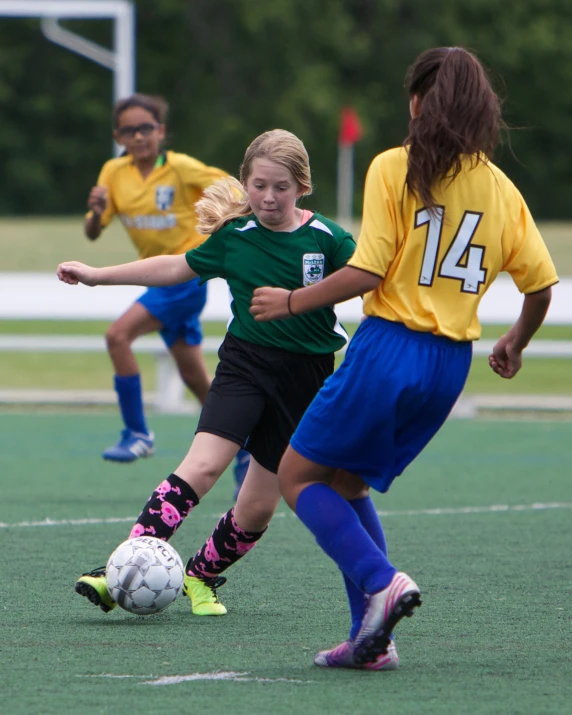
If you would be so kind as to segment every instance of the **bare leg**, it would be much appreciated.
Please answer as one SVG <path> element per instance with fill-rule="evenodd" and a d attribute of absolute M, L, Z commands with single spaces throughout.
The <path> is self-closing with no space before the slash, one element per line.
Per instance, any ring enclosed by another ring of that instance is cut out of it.
<path fill-rule="evenodd" d="M 277 507 L 281 497 L 276 475 L 260 465 L 255 459 L 251 457 L 249 467 L 234 508 L 234 518 L 240 528 L 249 532 L 261 532 L 267 527 Z"/>
<path fill-rule="evenodd" d="M 285 500 L 294 512 L 299 494 L 308 486 L 317 483 L 323 483 L 332 487 L 346 500 L 355 499 L 368 494 L 368 487 L 358 476 L 345 471 L 318 464 L 305 458 L 289 446 L 286 451 L 281 461 L 278 474 L 280 490 Z"/>
<path fill-rule="evenodd" d="M 204 404 L 212 379 L 208 373 L 202 350 L 200 345 L 190 345 L 185 343 L 183 339 L 179 339 L 170 347 L 170 351 L 177 365 L 180 374 L 183 381 L 189 389 L 197 398 L 201 404 Z"/>
<path fill-rule="evenodd" d="M 195 435 L 189 451 L 183 461 L 174 472 L 191 486 L 199 498 L 203 497 L 214 485 L 220 476 L 229 465 L 239 449 L 239 445 L 222 437 L 205 432 L 200 432 Z"/>
<path fill-rule="evenodd" d="M 131 376 L 139 373 L 139 368 L 131 347 L 132 343 L 139 337 L 162 329 L 162 323 L 152 316 L 146 308 L 139 303 L 135 303 L 109 327 L 105 336 L 108 350 L 116 375 L 121 376 Z"/>

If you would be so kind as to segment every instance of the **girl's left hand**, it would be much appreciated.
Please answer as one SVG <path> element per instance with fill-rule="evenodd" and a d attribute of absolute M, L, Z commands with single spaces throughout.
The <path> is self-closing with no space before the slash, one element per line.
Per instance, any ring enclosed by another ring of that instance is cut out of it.
<path fill-rule="evenodd" d="M 288 299 L 291 291 L 280 288 L 263 287 L 255 289 L 251 303 L 250 313 L 252 314 L 257 322 L 264 322 L 292 317 L 288 307 Z"/>
<path fill-rule="evenodd" d="M 97 273 L 98 269 L 89 266 L 80 262 L 72 261 L 58 265 L 57 274 L 60 281 L 72 285 L 76 285 L 80 283 L 90 286 L 94 286 L 98 284 L 97 279 Z"/>
<path fill-rule="evenodd" d="M 522 367 L 522 351 L 515 348 L 512 342 L 513 338 L 511 331 L 500 338 L 495 345 L 492 353 L 489 357 L 489 365 L 493 371 L 503 378 L 508 379 L 512 379 Z"/>

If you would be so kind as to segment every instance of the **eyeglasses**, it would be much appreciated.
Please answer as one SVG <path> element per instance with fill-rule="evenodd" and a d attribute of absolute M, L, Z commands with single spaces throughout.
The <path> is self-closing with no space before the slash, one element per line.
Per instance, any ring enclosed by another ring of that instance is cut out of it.
<path fill-rule="evenodd" d="M 129 125 L 121 127 L 117 131 L 118 136 L 122 138 L 134 138 L 137 133 L 139 133 L 144 137 L 150 136 L 154 130 L 158 128 L 159 124 L 146 123 L 138 125 Z"/>

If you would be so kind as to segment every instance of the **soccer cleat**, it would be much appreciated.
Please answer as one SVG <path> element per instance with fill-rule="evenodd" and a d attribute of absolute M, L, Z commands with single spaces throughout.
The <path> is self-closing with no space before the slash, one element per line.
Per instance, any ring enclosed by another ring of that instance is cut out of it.
<path fill-rule="evenodd" d="M 235 457 L 234 468 L 235 489 L 234 496 L 235 502 L 239 492 L 247 473 L 250 461 L 250 455 L 245 449 L 240 449 Z"/>
<path fill-rule="evenodd" d="M 404 573 L 397 572 L 388 586 L 381 591 L 369 596 L 364 616 L 354 644 L 354 661 L 359 665 L 376 662 L 379 656 L 388 653 L 392 630 L 402 618 L 413 616 L 413 608 L 421 606 L 420 591 L 414 581 Z"/>
<path fill-rule="evenodd" d="M 375 661 L 361 664 L 357 664 L 354 659 L 354 643 L 350 639 L 342 643 L 335 648 L 328 650 L 321 651 L 314 656 L 314 664 L 321 667 L 342 668 L 354 668 L 378 671 L 385 670 L 396 670 L 399 664 L 399 659 L 394 642 L 390 641 L 387 649 L 387 653 L 379 655 Z"/>
<path fill-rule="evenodd" d="M 227 613 L 226 607 L 219 600 L 215 590 L 227 582 L 225 577 L 215 577 L 204 580 L 196 577 L 185 574 L 183 589 L 184 594 L 189 597 L 191 604 L 193 614 L 199 616 L 221 616 Z"/>
<path fill-rule="evenodd" d="M 106 460 L 125 463 L 133 462 L 139 458 L 151 457 L 154 453 L 154 437 L 153 433 L 147 434 L 135 432 L 127 428 L 121 432 L 121 438 L 118 443 L 104 452 L 102 456 Z"/>
<path fill-rule="evenodd" d="M 78 580 L 75 585 L 75 591 L 79 594 L 88 598 L 89 601 L 95 605 L 100 607 L 104 614 L 114 609 L 117 604 L 111 597 L 107 588 L 105 573 L 105 567 L 100 567 L 90 572 L 83 574 Z"/>

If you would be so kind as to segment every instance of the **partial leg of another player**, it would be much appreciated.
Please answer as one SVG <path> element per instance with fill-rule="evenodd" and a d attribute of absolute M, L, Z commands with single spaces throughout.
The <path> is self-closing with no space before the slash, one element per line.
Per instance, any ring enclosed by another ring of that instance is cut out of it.
<path fill-rule="evenodd" d="M 106 460 L 118 462 L 132 462 L 141 457 L 150 457 L 154 452 L 154 435 L 148 428 L 144 411 L 141 377 L 138 364 L 131 348 L 133 342 L 136 338 L 161 329 L 161 323 L 149 313 L 147 309 L 139 303 L 135 303 L 119 318 L 112 324 L 106 333 L 107 348 L 115 371 L 114 385 L 117 394 L 120 411 L 125 426 L 118 443 L 104 452 L 102 456 Z"/>
<path fill-rule="evenodd" d="M 361 522 L 360 516 L 344 497 L 333 488 L 337 470 L 310 461 L 289 446 L 282 460 L 279 471 L 279 481 L 282 495 L 300 519 L 314 535 L 318 544 L 335 562 L 344 575 L 367 596 L 367 603 L 360 627 L 353 643 L 353 666 L 370 668 L 370 664 L 376 665 L 381 656 L 388 655 L 393 629 L 402 618 L 413 614 L 413 609 L 421 603 L 418 586 L 405 574 L 398 572 Z M 359 496 L 360 492 L 352 490 L 355 483 L 347 476 L 348 496 Z M 339 474 L 337 488 L 341 489 Z"/>
<path fill-rule="evenodd" d="M 193 614 L 201 616 L 217 616 L 226 614 L 226 609 L 217 596 L 216 589 L 227 581 L 221 574 L 250 551 L 264 534 L 280 500 L 280 495 L 276 475 L 263 467 L 252 457 L 247 473 L 234 507 L 222 516 L 211 535 L 201 549 L 189 561 L 186 567 L 185 586 L 185 593 L 190 598 Z"/>
<path fill-rule="evenodd" d="M 177 366 L 181 378 L 190 391 L 195 395 L 201 405 L 204 404 L 212 379 L 208 372 L 200 344 L 194 345 L 187 344 L 182 338 L 172 344 L 169 349 Z"/>

